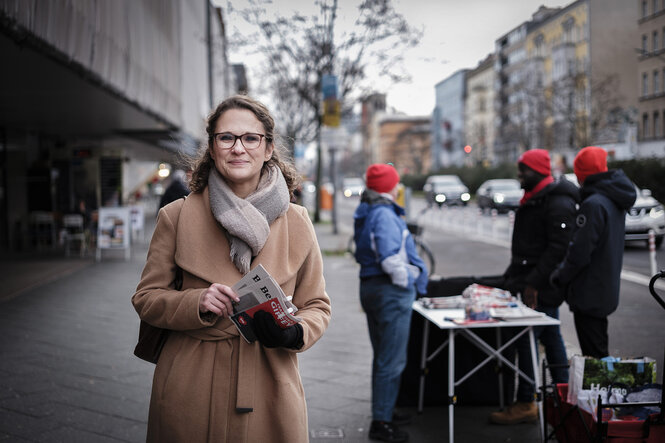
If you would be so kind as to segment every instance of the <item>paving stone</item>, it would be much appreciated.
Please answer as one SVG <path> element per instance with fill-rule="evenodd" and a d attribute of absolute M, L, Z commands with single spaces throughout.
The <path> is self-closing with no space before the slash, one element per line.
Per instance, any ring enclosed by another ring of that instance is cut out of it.
<path fill-rule="evenodd" d="M 47 431 L 56 429 L 62 426 L 58 419 L 51 416 L 47 417 L 35 417 L 19 413 L 6 409 L 0 408 L 0 432 L 8 435 L 33 441 L 37 441 L 40 434 Z"/>

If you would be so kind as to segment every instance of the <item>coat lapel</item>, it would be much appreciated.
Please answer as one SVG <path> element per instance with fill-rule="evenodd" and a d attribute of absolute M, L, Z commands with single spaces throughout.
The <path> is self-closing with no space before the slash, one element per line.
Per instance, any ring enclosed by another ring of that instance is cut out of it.
<path fill-rule="evenodd" d="M 206 281 L 221 283 L 231 286 L 242 277 L 240 273 L 230 261 L 229 256 L 230 252 L 228 241 L 224 232 L 213 217 L 210 208 L 207 188 L 201 193 L 193 193 L 185 199 L 177 227 L 175 261 L 182 269 Z"/>

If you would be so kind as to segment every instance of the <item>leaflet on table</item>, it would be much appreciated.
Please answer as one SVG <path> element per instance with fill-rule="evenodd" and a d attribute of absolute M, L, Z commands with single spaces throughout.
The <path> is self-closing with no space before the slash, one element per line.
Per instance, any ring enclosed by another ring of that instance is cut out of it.
<path fill-rule="evenodd" d="M 511 307 L 490 308 L 490 317 L 506 321 L 513 321 L 536 318 L 541 318 L 545 316 L 544 313 L 534 310 L 524 305 L 520 302 L 517 306 Z"/>
<path fill-rule="evenodd" d="M 252 343 L 257 339 L 253 331 L 252 324 L 254 315 L 257 311 L 262 310 L 271 314 L 277 324 L 283 328 L 290 327 L 301 320 L 292 314 L 298 310 L 284 293 L 279 285 L 265 269 L 261 264 L 253 269 L 232 287 L 241 301 L 233 303 L 234 313 L 231 318 L 240 333 L 247 342 Z"/>

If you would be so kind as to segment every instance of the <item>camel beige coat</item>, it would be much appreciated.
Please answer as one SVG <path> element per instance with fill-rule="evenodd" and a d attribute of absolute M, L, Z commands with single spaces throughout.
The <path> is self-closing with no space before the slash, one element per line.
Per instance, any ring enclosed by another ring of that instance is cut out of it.
<path fill-rule="evenodd" d="M 160 210 L 142 276 L 132 301 L 141 319 L 153 325 L 172 330 L 155 368 L 150 406 L 147 440 L 153 442 L 308 442 L 305 396 L 298 369 L 297 353 L 309 349 L 322 335 L 330 320 L 330 301 L 325 291 L 321 255 L 312 224 L 304 208 L 291 204 L 286 214 L 273 221 L 265 247 L 252 262 L 252 268 L 261 263 L 298 307 L 297 314 L 302 320 L 304 346 L 298 351 L 281 348 L 269 349 L 256 342 L 248 345 L 228 318 L 207 322 L 198 314 L 199 299 L 212 282 L 233 286 L 242 276 L 229 258 L 229 244 L 223 230 L 211 214 L 207 188 L 201 193 L 193 194 L 170 204 Z M 183 269 L 183 289 L 179 291 L 168 288 L 174 278 L 176 265 Z"/>

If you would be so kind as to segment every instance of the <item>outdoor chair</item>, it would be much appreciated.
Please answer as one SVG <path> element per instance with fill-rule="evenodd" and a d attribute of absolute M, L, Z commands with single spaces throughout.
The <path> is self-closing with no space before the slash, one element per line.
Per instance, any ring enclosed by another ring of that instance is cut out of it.
<path fill-rule="evenodd" d="M 82 215 L 78 214 L 67 214 L 63 216 L 62 220 L 64 232 L 64 243 L 65 255 L 69 257 L 71 248 L 76 242 L 79 247 L 80 255 L 82 258 L 87 251 L 87 239 L 84 224 L 84 219 Z"/>

